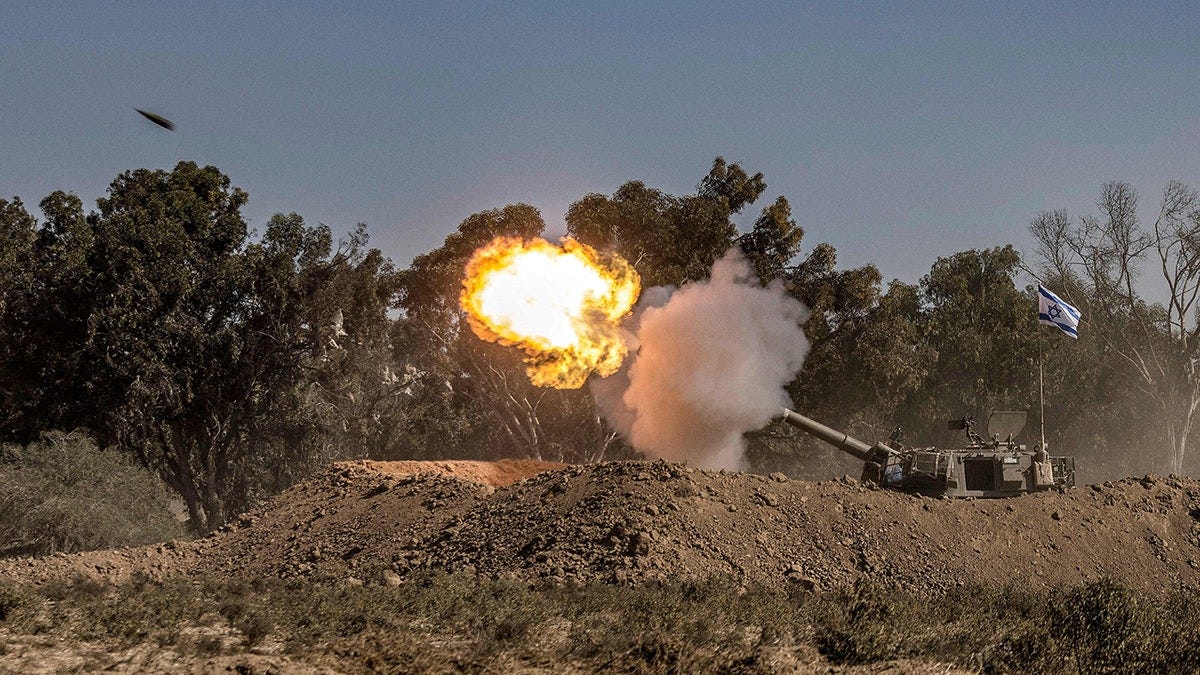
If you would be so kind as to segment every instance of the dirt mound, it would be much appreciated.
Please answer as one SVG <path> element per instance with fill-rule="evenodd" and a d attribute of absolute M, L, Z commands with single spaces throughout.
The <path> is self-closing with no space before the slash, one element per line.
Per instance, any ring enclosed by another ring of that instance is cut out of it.
<path fill-rule="evenodd" d="M 201 541 L 177 542 L 133 548 L 0 560 L 0 579 L 18 580 L 36 583 L 79 576 L 122 581 L 135 574 L 157 578 L 191 572 L 199 566 L 231 567 L 246 559 L 245 569 L 274 575 L 298 569 L 309 572 L 318 567 L 293 563 L 305 553 L 294 549 L 294 532 L 338 510 L 341 515 L 321 522 L 323 528 L 307 538 L 320 556 L 320 541 L 326 537 L 338 542 L 337 534 L 327 529 L 342 521 L 355 523 L 352 535 L 365 542 L 389 542 L 397 531 L 407 531 L 415 526 L 437 527 L 440 518 L 426 518 L 426 505 L 396 508 L 377 521 L 374 508 L 364 520 L 352 502 L 342 501 L 355 487 L 385 485 L 420 485 L 423 493 L 469 494 L 483 486 L 505 486 L 538 473 L 565 467 L 560 463 L 525 460 L 504 460 L 496 462 L 447 460 L 443 461 L 360 461 L 336 463 L 314 477 L 281 494 L 255 512 L 241 517 L 238 523 Z M 266 514 L 270 514 L 257 528 L 244 528 Z M 285 533 L 275 537 L 275 529 Z"/>
<path fill-rule="evenodd" d="M 851 480 L 811 483 L 775 476 L 701 471 L 670 463 L 618 462 L 537 472 L 542 465 L 489 466 L 478 463 L 439 463 L 441 473 L 428 472 L 426 464 L 356 462 L 339 464 L 285 492 L 223 532 L 196 543 L 0 563 L 0 577 L 60 575 L 72 570 L 106 576 L 124 576 L 134 569 L 156 575 L 186 573 L 333 578 L 350 583 L 396 583 L 426 571 L 448 571 L 553 583 L 599 581 L 623 583 L 723 575 L 745 583 L 831 588 L 866 576 L 888 585 L 940 591 L 962 584 L 993 583 L 1038 586 L 1074 584 L 1106 575 L 1145 591 L 1200 585 L 1200 484 L 1191 479 L 1149 477 L 1001 500 L 941 500 L 867 488 Z M 533 475 L 502 488 L 515 475 Z"/>
<path fill-rule="evenodd" d="M 389 567 L 399 552 L 448 528 L 453 521 L 475 508 L 483 508 L 496 489 L 489 485 L 428 472 L 404 475 L 376 471 L 369 463 L 340 464 L 278 496 L 258 511 L 243 516 L 229 532 L 220 533 L 200 556 L 199 567 L 223 573 L 290 577 L 319 575 L 351 576 L 360 566 L 379 570 Z"/>
<path fill-rule="evenodd" d="M 995 582 L 1042 586 L 1111 576 L 1139 588 L 1156 589 L 1200 583 L 1200 484 L 1193 480 L 1147 478 L 1001 500 L 940 500 L 866 488 L 851 480 L 812 483 L 759 475 L 701 471 L 670 463 L 618 462 L 548 471 L 500 489 L 442 476 L 392 476 L 366 464 L 342 465 L 282 495 L 236 530 L 219 536 L 202 556 L 201 567 L 220 572 L 288 576 L 341 576 L 355 583 L 397 582 L 423 570 L 475 573 L 490 577 L 565 582 L 603 581 L 633 583 L 660 578 L 700 578 L 715 574 L 730 576 L 745 583 L 788 584 L 830 588 L 866 575 L 891 585 L 941 590 L 966 583 Z"/>
<path fill-rule="evenodd" d="M 565 468 L 567 464 L 529 460 L 503 460 L 494 462 L 461 460 L 423 461 L 365 461 L 345 463 L 334 466 L 349 466 L 354 465 L 383 474 L 397 476 L 422 475 L 438 475 L 490 485 L 494 487 L 504 487 L 542 472 Z"/>
<path fill-rule="evenodd" d="M 176 542 L 123 549 L 91 551 L 74 554 L 57 553 L 49 556 L 0 559 L 0 582 L 9 581 L 38 584 L 53 580 L 65 580 L 81 576 L 118 582 L 124 581 L 136 574 L 158 579 L 188 572 L 195 567 L 200 550 L 213 549 L 213 539 L 196 542 Z"/>

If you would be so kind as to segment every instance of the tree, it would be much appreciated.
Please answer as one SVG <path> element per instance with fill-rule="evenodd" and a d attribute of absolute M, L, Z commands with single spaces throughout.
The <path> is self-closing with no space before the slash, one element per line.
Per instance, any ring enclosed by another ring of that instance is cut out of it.
<path fill-rule="evenodd" d="M 1085 317 L 1078 339 L 1067 338 L 1051 327 L 1039 325 L 1040 339 L 1044 353 L 1046 438 L 1053 452 L 1078 457 L 1077 479 L 1082 482 L 1095 482 L 1123 477 L 1167 467 L 1158 457 L 1147 457 L 1144 449 L 1163 445 L 1162 428 L 1153 421 L 1158 417 L 1157 405 L 1127 383 L 1138 377 L 1124 360 L 1112 354 L 1095 330 L 1095 318 L 1090 315 Z M 1057 292 L 1068 293 L 1058 279 L 1044 278 L 1045 283 Z M 1072 300 L 1081 297 L 1072 292 Z"/>
<path fill-rule="evenodd" d="M 519 355 L 510 349 L 481 341 L 468 328 L 458 301 L 466 266 L 475 250 L 502 236 L 526 239 L 542 235 L 545 226 L 538 210 L 524 204 L 514 204 L 468 216 L 439 248 L 415 258 L 409 268 L 400 273 L 399 307 L 405 312 L 400 321 L 406 344 L 402 358 L 425 379 L 440 381 L 454 396 L 442 402 L 453 407 L 431 410 L 461 420 L 487 420 L 481 424 L 472 424 L 468 432 L 502 445 L 502 454 L 542 458 L 548 451 L 549 435 L 543 428 L 541 407 L 550 391 L 534 387 L 527 379 Z"/>
<path fill-rule="evenodd" d="M 68 414 L 69 402 L 86 394 L 78 382 L 69 381 L 64 372 L 81 358 L 76 347 L 87 333 L 86 317 L 70 310 L 77 306 L 87 284 L 67 283 L 75 279 L 87 279 L 78 249 L 86 247 L 89 241 L 80 201 L 72 195 L 54 193 L 41 202 L 47 220 L 41 227 L 25 210 L 19 199 L 0 207 L 0 226 L 4 230 L 0 239 L 0 339 L 6 347 L 0 353 L 0 428 L 17 431 L 17 438 L 24 441 L 34 440 L 48 418 L 53 419 Z"/>
<path fill-rule="evenodd" d="M 1029 227 L 1037 245 L 1043 276 L 1054 280 L 1068 298 L 1081 306 L 1089 331 L 1094 331 L 1107 357 L 1121 360 L 1130 375 L 1126 383 L 1155 404 L 1165 438 L 1167 466 L 1172 473 L 1182 473 L 1200 402 L 1200 326 L 1197 322 L 1197 302 L 1200 298 L 1200 201 L 1195 190 L 1174 179 L 1165 187 L 1157 216 L 1149 232 L 1141 227 L 1137 213 L 1139 194 L 1127 183 L 1115 182 L 1104 185 L 1097 205 L 1103 215 L 1070 219 L 1065 211 L 1040 212 Z M 1139 294 L 1139 282 L 1147 258 L 1166 291 L 1165 303 L 1150 303 Z M 1130 419 L 1128 425 L 1141 425 L 1142 421 Z"/>
<path fill-rule="evenodd" d="M 878 269 L 871 265 L 838 271 L 836 251 L 830 244 L 820 243 L 800 263 L 787 269 L 783 278 L 789 293 L 806 304 L 811 314 L 803 328 L 812 346 L 801 371 L 787 388 L 794 407 L 808 415 L 867 440 L 883 437 L 892 429 L 898 408 L 923 378 L 928 358 L 918 342 L 917 325 L 919 304 L 915 287 L 893 281 L 884 292 Z M 801 464 L 806 475 L 831 476 L 858 470 L 856 461 L 782 423 L 767 429 L 766 437 L 790 437 L 793 450 L 789 456 L 772 458 L 767 450 L 758 448 L 759 438 L 752 438 L 751 452 L 757 464 L 765 467 Z"/>
<path fill-rule="evenodd" d="M 636 180 L 625 183 L 611 195 L 589 194 L 569 207 L 566 217 L 569 235 L 600 250 L 614 251 L 630 262 L 642 277 L 644 287 L 674 285 L 707 278 L 714 262 L 733 246 L 744 241 L 743 249 L 752 263 L 774 277 L 797 252 L 803 232 L 791 217 L 787 200 L 781 197 L 763 211 L 751 233 L 740 239 L 732 217 L 761 196 L 767 187 L 760 172 L 750 177 L 738 164 L 727 164 L 723 158 L 717 156 L 710 171 L 700 182 L 694 195 L 672 196 Z"/>
<path fill-rule="evenodd" d="M 731 218 L 761 197 L 767 186 L 761 173 L 752 174 L 718 156 L 694 195 L 672 196 L 633 180 L 621 186 L 610 196 L 592 193 L 570 206 L 566 217 L 570 235 L 599 249 L 613 250 L 632 262 L 647 286 L 678 285 L 707 277 L 714 261 L 735 245 L 740 247 L 762 282 L 781 281 L 789 293 L 809 306 L 811 314 L 804 327 L 812 345 L 803 370 L 788 388 L 795 406 L 861 431 L 881 427 L 921 374 L 921 356 L 910 341 L 915 331 L 916 293 L 910 286 L 894 285 L 884 295 L 878 270 L 870 266 L 849 270 L 836 270 L 836 252 L 830 244 L 821 243 L 798 263 L 805 231 L 793 218 L 788 200 L 781 195 L 763 209 L 748 232 L 740 233 Z M 792 450 L 775 441 L 783 437 L 794 438 L 790 428 L 779 424 L 751 438 L 750 456 L 758 467 L 779 466 L 796 458 Z M 840 458 L 832 456 L 804 438 L 805 454 L 827 464 L 841 466 Z"/>
<path fill-rule="evenodd" d="M 29 261 L 36 236 L 36 220 L 25 210 L 20 198 L 15 198 L 10 202 L 0 198 L 0 317 L 3 317 L 9 302 L 9 295 L 18 289 L 30 284 L 32 271 Z"/>
<path fill-rule="evenodd" d="M 321 454 L 379 458 L 393 454 L 403 434 L 408 405 L 413 397 L 414 379 L 396 360 L 394 322 L 387 316 L 399 292 L 400 280 L 392 262 L 375 249 L 368 250 L 366 227 L 360 223 L 343 243 L 337 255 L 339 264 L 326 266 L 309 281 L 306 325 L 318 327 L 318 339 L 310 343 L 309 368 L 297 414 L 319 426 L 323 447 Z M 270 227 L 290 229 L 299 238 L 306 230 L 300 215 L 274 216 Z"/>
<path fill-rule="evenodd" d="M 184 498 L 193 527 L 203 532 L 223 525 L 230 509 L 238 509 L 306 469 L 321 445 L 313 442 L 316 424 L 297 413 L 312 373 L 319 368 L 322 327 L 330 321 L 319 301 L 351 261 L 370 259 L 366 273 L 384 272 L 377 253 L 361 254 L 362 238 L 334 252 L 328 227 L 308 228 L 296 216 L 272 218 L 260 242 L 252 242 L 240 209 L 248 197 L 217 169 L 181 161 L 171 172 L 139 169 L 119 175 L 96 212 L 85 216 L 78 198 L 58 192 L 41 202 L 46 217 L 30 256 L 37 273 L 15 293 L 0 329 L 0 336 L 10 348 L 0 360 L 0 382 L 8 407 L 0 431 L 8 438 L 27 440 L 46 428 L 89 428 L 103 445 L 115 445 L 133 453 Z"/>
<path fill-rule="evenodd" d="M 790 205 L 785 197 L 779 196 L 773 204 L 764 208 L 751 231 L 739 237 L 738 242 L 747 259 L 753 264 L 757 275 L 764 283 L 785 275 L 789 264 L 799 253 L 805 231 L 792 219 Z"/>
<path fill-rule="evenodd" d="M 836 270 L 836 253 L 831 245 L 820 243 L 806 259 L 789 271 L 787 281 L 790 293 L 809 308 L 810 315 L 803 328 L 812 346 L 801 372 L 789 387 L 793 402 L 802 409 L 821 416 L 832 424 L 852 425 L 866 421 L 856 417 L 866 410 L 878 410 L 878 388 L 873 383 L 855 376 L 882 372 L 870 364 L 860 362 L 855 352 L 866 345 L 863 339 L 867 330 L 881 318 L 874 316 L 881 304 L 881 274 L 872 266 L 842 271 Z"/>
<path fill-rule="evenodd" d="M 947 418 L 969 414 L 983 422 L 991 411 L 1010 409 L 1028 409 L 1036 400 L 1037 327 L 1032 295 L 1017 287 L 1015 279 L 1021 270 L 1020 256 L 1011 245 L 989 249 L 964 251 L 936 260 L 929 273 L 920 281 L 921 316 L 919 324 L 920 340 L 932 357 L 927 373 L 906 406 L 905 424 L 932 441 L 949 442 L 961 440 L 948 434 L 944 423 Z"/>
<path fill-rule="evenodd" d="M 804 328 L 813 345 L 801 372 L 788 388 L 794 402 L 803 412 L 869 442 L 886 438 L 897 425 L 904 427 L 906 439 L 950 445 L 961 440 L 947 436 L 944 419 L 965 413 L 980 416 L 995 409 L 1027 407 L 1036 382 L 1031 368 L 1035 347 L 1031 297 L 1017 288 L 1014 279 L 1020 268 L 1020 258 L 1012 246 L 962 252 L 938 260 L 917 287 L 894 281 L 884 289 L 878 270 L 871 266 L 838 271 L 834 249 L 822 243 L 785 277 L 793 294 L 813 311 Z M 851 470 L 855 462 L 807 440 L 808 471 L 827 475 Z"/>
<path fill-rule="evenodd" d="M 415 258 L 409 268 L 401 272 L 398 277 L 400 294 L 397 301 L 411 324 L 422 324 L 431 331 L 460 331 L 462 327 L 459 297 L 465 267 L 474 251 L 500 236 L 527 238 L 540 236 L 546 227 L 537 209 L 526 204 L 511 204 L 504 207 L 474 214 L 465 219 L 440 247 Z"/>

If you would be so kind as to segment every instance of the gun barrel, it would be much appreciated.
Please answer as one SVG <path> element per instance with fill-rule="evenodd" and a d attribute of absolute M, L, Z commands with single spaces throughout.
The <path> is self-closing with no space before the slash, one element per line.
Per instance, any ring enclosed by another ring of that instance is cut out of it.
<path fill-rule="evenodd" d="M 866 462 L 871 460 L 871 446 L 842 432 L 835 430 L 787 408 L 782 408 L 782 417 L 786 422 L 817 438 L 822 440 L 840 450 L 856 457 Z"/>

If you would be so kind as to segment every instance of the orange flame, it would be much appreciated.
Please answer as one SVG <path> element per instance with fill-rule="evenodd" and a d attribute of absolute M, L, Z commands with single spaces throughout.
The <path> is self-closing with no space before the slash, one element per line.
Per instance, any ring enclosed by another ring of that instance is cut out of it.
<path fill-rule="evenodd" d="M 614 255 L 603 255 L 588 246 L 566 237 L 558 247 L 544 240 L 500 237 L 476 251 L 467 266 L 460 302 L 477 337 L 524 349 L 528 375 L 535 385 L 569 389 L 581 387 L 592 371 L 604 376 L 617 371 L 627 352 L 618 330 L 618 322 L 630 311 L 640 292 L 640 277 L 624 259 Z"/>

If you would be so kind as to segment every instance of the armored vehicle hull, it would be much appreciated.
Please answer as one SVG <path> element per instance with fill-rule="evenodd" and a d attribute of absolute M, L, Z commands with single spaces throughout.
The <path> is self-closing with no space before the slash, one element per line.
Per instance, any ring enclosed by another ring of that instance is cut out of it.
<path fill-rule="evenodd" d="M 1011 441 L 1020 428 L 1010 432 L 1006 440 L 985 440 L 971 431 L 969 418 L 952 421 L 952 428 L 966 430 L 969 441 L 967 447 L 955 449 L 905 448 L 894 441 L 869 445 L 790 410 L 783 409 L 782 418 L 790 424 L 864 461 L 862 480 L 885 488 L 931 496 L 993 498 L 1009 497 L 1031 492 L 1075 485 L 1074 457 L 1050 457 L 1043 447 L 1035 451 Z M 1024 414 L 1020 413 L 1020 426 L 1024 425 Z"/>

